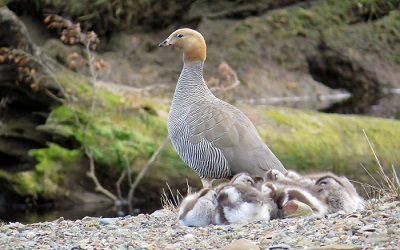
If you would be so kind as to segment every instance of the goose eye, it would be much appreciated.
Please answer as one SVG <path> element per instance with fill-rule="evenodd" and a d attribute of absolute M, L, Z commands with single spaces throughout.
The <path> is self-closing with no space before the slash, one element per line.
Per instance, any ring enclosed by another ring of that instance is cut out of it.
<path fill-rule="evenodd" d="M 183 36 L 183 34 L 178 34 L 177 36 L 178 38 L 182 38 Z"/>

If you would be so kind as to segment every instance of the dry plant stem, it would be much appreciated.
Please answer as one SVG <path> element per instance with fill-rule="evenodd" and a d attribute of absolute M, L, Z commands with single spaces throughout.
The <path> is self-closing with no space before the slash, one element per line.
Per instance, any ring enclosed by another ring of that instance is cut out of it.
<path fill-rule="evenodd" d="M 390 195 L 395 197 L 399 195 L 398 192 L 398 190 L 399 188 L 397 184 L 397 187 L 395 181 L 397 177 L 397 175 L 394 170 L 393 175 L 395 176 L 393 181 L 387 176 L 371 144 L 365 130 L 363 130 L 365 136 L 370 147 L 372 151 L 376 161 L 379 167 L 379 173 L 384 180 L 387 186 L 387 190 Z"/>
<path fill-rule="evenodd" d="M 238 79 L 237 72 L 234 70 L 230 68 L 229 72 L 231 73 L 234 79 L 233 83 L 229 85 L 229 86 L 225 88 L 220 88 L 222 87 L 217 86 L 210 88 L 210 91 L 215 92 L 213 91 L 218 91 L 225 92 L 230 90 L 236 87 L 240 84 L 240 80 Z"/>
<path fill-rule="evenodd" d="M 134 182 L 130 187 L 130 189 L 128 195 L 128 203 L 130 207 L 130 211 L 131 209 L 133 199 L 133 195 L 138 185 L 142 179 L 149 168 L 156 159 L 157 157 L 167 144 L 168 143 L 170 139 L 167 135 L 163 142 L 159 147 L 153 154 L 149 160 L 143 167 L 140 171 Z"/>
<path fill-rule="evenodd" d="M 85 126 L 82 125 L 76 111 L 72 109 L 74 117 L 76 123 L 83 133 L 83 144 L 85 153 L 89 159 L 90 169 L 87 175 L 90 179 L 91 178 L 95 185 L 95 190 L 101 193 L 110 199 L 114 201 L 118 201 L 118 198 L 102 186 L 98 180 L 95 173 L 95 164 L 92 153 L 89 148 L 87 144 L 87 132 L 90 127 L 92 123 L 95 108 L 96 104 L 96 96 L 98 88 L 96 85 L 97 75 L 95 68 L 94 62 L 94 58 L 91 53 L 90 49 L 91 41 L 87 41 L 89 42 L 84 43 L 86 51 L 87 60 L 90 71 L 91 78 L 91 82 L 93 87 L 93 94 L 92 99 L 90 116 L 89 120 Z M 49 76 L 54 79 L 66 101 L 62 100 L 52 93 L 46 89 L 46 93 L 51 97 L 57 100 L 66 105 L 72 103 L 71 96 L 67 94 L 67 93 L 63 86 L 54 75 L 52 71 L 45 63 L 39 55 L 35 57 L 25 51 L 21 51 L 25 56 L 39 64 Z M 82 34 L 80 31 L 79 34 L 82 38 Z"/>
<path fill-rule="evenodd" d="M 181 200 L 183 200 L 183 197 L 179 190 L 176 191 L 176 197 L 168 183 L 166 183 L 169 193 L 172 198 L 169 198 L 169 197 L 163 187 L 163 192 L 161 196 L 161 202 L 163 209 L 165 209 L 173 212 L 176 213 L 179 206 Z"/>
<path fill-rule="evenodd" d="M 58 86 L 61 91 L 62 95 L 68 100 L 66 101 L 70 101 L 70 97 L 67 93 L 62 85 L 54 75 L 51 69 L 47 66 L 39 55 L 36 57 L 33 56 L 27 52 L 22 50 L 19 51 L 19 52 L 31 60 L 34 61 L 40 65 L 44 70 L 54 81 Z M 45 90 L 48 95 L 61 103 L 66 104 L 68 103 L 64 100 L 58 97 L 54 94 L 52 93 L 46 88 Z"/>
<path fill-rule="evenodd" d="M 114 201 L 118 201 L 118 199 L 117 197 L 102 186 L 95 175 L 95 166 L 92 154 L 91 153 L 87 147 L 85 147 L 85 152 L 89 159 L 90 163 L 90 170 L 87 174 L 88 177 L 91 178 L 95 185 L 95 189 L 96 191 L 101 193 L 110 199 Z"/>
<path fill-rule="evenodd" d="M 394 165 L 392 165 L 392 169 L 394 177 L 394 180 L 398 187 L 399 189 L 400 187 L 400 180 L 399 179 L 396 171 Z"/>
<path fill-rule="evenodd" d="M 379 170 L 382 175 L 383 173 L 383 177 L 388 178 L 385 173 L 381 164 L 375 152 L 365 131 L 364 129 L 363 132 L 370 147 L 372 151 L 376 161 L 379 167 Z"/>
<path fill-rule="evenodd" d="M 367 170 L 363 164 L 360 165 L 363 167 L 363 168 L 367 173 L 375 182 L 378 186 L 379 189 L 383 190 L 383 186 L 373 177 L 371 173 Z"/>
<path fill-rule="evenodd" d="M 83 130 L 83 143 L 87 157 L 89 158 L 90 164 L 90 168 L 87 174 L 89 178 L 91 178 L 95 185 L 95 190 L 101 193 L 113 201 L 117 201 L 118 197 L 113 194 L 103 187 L 96 176 L 95 171 L 95 164 L 92 153 L 89 148 L 87 142 L 87 132 L 91 125 L 93 120 L 94 112 L 96 105 L 96 97 L 98 89 L 98 86 L 96 86 L 97 75 L 94 68 L 94 59 L 91 53 L 89 48 L 90 46 L 90 42 L 86 44 L 86 52 L 88 60 L 88 64 L 89 66 L 92 79 L 93 92 L 91 105 L 90 116 L 88 121 L 85 126 Z"/>
<path fill-rule="evenodd" d="M 119 200 L 122 201 L 123 199 L 121 189 L 121 184 L 123 180 L 124 180 L 126 175 L 126 171 L 123 171 L 116 183 L 117 195 Z"/>
<path fill-rule="evenodd" d="M 125 171 L 128 175 L 128 182 L 129 186 L 131 186 L 133 182 L 132 181 L 132 173 L 130 165 L 128 160 L 127 151 L 124 155 L 124 158 L 126 170 Z"/>

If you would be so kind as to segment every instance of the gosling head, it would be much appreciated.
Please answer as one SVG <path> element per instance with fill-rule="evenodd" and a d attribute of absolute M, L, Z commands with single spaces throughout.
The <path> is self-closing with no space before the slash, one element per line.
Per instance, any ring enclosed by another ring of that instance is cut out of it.
<path fill-rule="evenodd" d="M 159 47 L 163 47 L 170 46 L 180 48 L 183 52 L 183 59 L 184 63 L 192 63 L 200 61 L 205 61 L 206 57 L 206 44 L 204 39 L 202 35 L 198 32 L 194 30 L 187 28 L 183 28 L 175 31 L 165 40 L 159 44 Z"/>
<path fill-rule="evenodd" d="M 256 185 L 254 180 L 249 174 L 245 173 L 241 173 L 236 175 L 231 179 L 231 183 L 234 184 L 239 184 L 251 187 Z"/>

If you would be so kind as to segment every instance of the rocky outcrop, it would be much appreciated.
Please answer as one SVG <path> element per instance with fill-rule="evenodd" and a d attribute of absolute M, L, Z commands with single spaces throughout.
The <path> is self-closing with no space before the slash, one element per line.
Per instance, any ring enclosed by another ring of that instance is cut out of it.
<path fill-rule="evenodd" d="M 328 48 L 324 46 L 321 46 L 314 55 L 307 56 L 307 61 L 309 66 L 309 70 L 314 79 L 334 89 L 345 89 L 355 95 L 365 95 L 368 93 L 371 95 L 375 95 L 380 92 L 380 91 L 385 84 L 380 81 L 376 73 L 364 65 L 362 58 L 352 58 L 347 53 L 345 54 L 341 51 L 332 48 Z"/>
<path fill-rule="evenodd" d="M 27 63 L 22 66 L 22 60 L 40 60 L 39 55 L 39 51 L 33 43 L 25 27 L 21 22 L 14 14 L 5 7 L 0 10 L 0 43 L 1 47 L 0 64 L 0 171 L 4 172 L 15 173 L 34 168 L 36 162 L 28 153 L 32 149 L 45 147 L 47 141 L 52 140 L 50 135 L 37 129 L 38 126 L 44 124 L 52 106 L 57 105 L 57 101 L 49 96 L 45 91 L 53 91 L 57 89 L 46 85 L 43 80 L 40 87 L 34 84 L 33 79 L 29 80 L 25 74 L 25 69 L 34 70 L 36 78 L 40 75 L 36 68 L 31 64 Z M 1 195 L 7 196 L 7 190 L 11 190 L 7 187 L 1 189 Z M 25 58 L 24 54 L 31 55 Z M 3 173 L 0 177 L 4 177 Z M 24 72 L 20 69 L 23 68 Z"/>

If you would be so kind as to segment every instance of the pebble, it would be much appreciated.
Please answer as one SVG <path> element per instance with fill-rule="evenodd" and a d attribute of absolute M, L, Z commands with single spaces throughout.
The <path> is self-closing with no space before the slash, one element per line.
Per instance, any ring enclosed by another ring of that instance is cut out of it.
<path fill-rule="evenodd" d="M 381 201 L 376 203 L 365 211 L 348 214 L 341 212 L 325 216 L 307 216 L 242 224 L 221 226 L 210 225 L 203 227 L 184 227 L 177 224 L 176 213 L 168 210 L 159 210 L 150 215 L 142 214 L 135 216 L 129 216 L 113 218 L 84 217 L 80 220 L 73 221 L 62 218 L 52 221 L 25 225 L 20 223 L 0 224 L 0 243 L 1 249 L 140 249 L 222 249 L 230 245 L 237 245 L 241 242 L 251 243 L 254 249 L 350 249 L 400 249 L 400 206 L 398 201 L 390 202 Z"/>
<path fill-rule="evenodd" d="M 102 225 L 106 225 L 115 224 L 116 222 L 117 221 L 113 218 L 103 218 L 101 219 L 99 224 Z"/>
<path fill-rule="evenodd" d="M 30 231 L 26 234 L 26 238 L 29 239 L 31 239 L 35 237 L 36 235 L 36 233 L 32 231 Z"/>
<path fill-rule="evenodd" d="M 245 250 L 243 249 L 250 250 L 260 250 L 260 249 L 257 245 L 246 239 L 238 239 L 240 240 L 236 240 L 222 248 L 221 250 Z"/>

